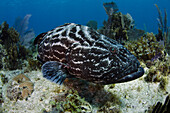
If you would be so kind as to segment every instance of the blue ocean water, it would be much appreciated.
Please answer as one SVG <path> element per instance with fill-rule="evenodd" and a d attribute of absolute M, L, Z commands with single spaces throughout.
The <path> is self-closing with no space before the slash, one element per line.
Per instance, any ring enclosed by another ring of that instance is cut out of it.
<path fill-rule="evenodd" d="M 164 9 L 166 9 L 168 17 L 169 20 L 170 16 L 170 10 L 169 3 L 170 5 L 170 0 L 0 0 L 0 23 L 4 22 L 2 21 L 7 21 L 7 23 L 11 26 L 13 26 L 15 19 L 19 16 L 23 18 L 26 14 L 30 14 L 32 15 L 29 22 L 29 28 L 33 28 L 37 36 L 40 32 L 45 32 L 65 23 L 69 23 L 72 22 L 85 25 L 89 20 L 94 20 L 98 22 L 98 27 L 102 27 L 103 20 L 107 20 L 107 15 L 103 7 L 103 3 L 105 2 L 109 2 L 113 1 L 114 2 L 118 5 L 119 11 L 120 11 L 124 14 L 128 13 L 132 16 L 135 21 L 136 28 L 142 29 L 151 32 L 157 33 L 158 26 L 157 23 L 158 12 L 154 4 L 157 4 L 161 10 L 163 15 L 164 13 Z M 169 21 L 168 26 L 170 26 L 170 22 Z"/>

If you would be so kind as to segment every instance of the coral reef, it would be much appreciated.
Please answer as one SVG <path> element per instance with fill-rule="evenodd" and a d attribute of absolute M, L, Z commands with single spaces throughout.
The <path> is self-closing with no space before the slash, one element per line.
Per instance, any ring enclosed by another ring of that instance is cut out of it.
<path fill-rule="evenodd" d="M 58 111 L 63 112 L 85 112 L 90 113 L 93 111 L 93 107 L 97 108 L 96 109 L 96 111 L 105 111 L 105 112 L 121 111 L 117 105 L 114 109 L 111 107 L 121 103 L 118 96 L 105 91 L 104 86 L 90 83 L 88 83 L 83 80 L 78 79 L 74 78 L 70 78 L 70 79 L 65 81 L 64 84 L 67 88 L 62 94 L 59 94 L 53 97 L 49 104 L 51 104 L 53 109 L 53 110 L 49 113 Z M 107 87 L 112 88 L 114 87 L 114 85 L 110 85 Z M 47 112 L 45 109 L 44 112 Z"/>
<path fill-rule="evenodd" d="M 170 59 L 169 59 L 166 57 L 163 61 L 159 60 L 158 60 L 151 62 L 152 61 L 148 62 L 150 61 L 146 62 L 150 64 L 146 66 L 149 68 L 147 72 L 147 76 L 146 74 L 145 79 L 147 82 L 159 82 L 160 89 L 161 89 L 166 91 L 167 87 L 166 89 L 167 86 L 170 73 Z"/>
<path fill-rule="evenodd" d="M 21 69 L 25 67 L 29 68 L 26 70 L 28 71 L 33 70 L 40 69 L 40 63 L 38 63 L 38 61 L 34 59 L 35 55 L 34 57 L 36 48 L 35 47 L 27 48 L 25 46 L 30 47 L 30 43 L 33 44 L 33 36 L 32 32 L 28 33 L 23 35 L 25 42 L 23 43 L 24 45 L 21 44 L 20 40 L 19 36 L 20 37 L 19 33 L 13 28 L 9 28 L 9 25 L 5 22 L 0 25 L 0 69 L 6 70 L 10 70 Z M 31 37 L 31 41 L 26 41 L 28 40 L 26 39 L 30 40 L 30 36 Z M 26 60 L 28 60 L 28 64 L 27 62 Z M 26 45 L 28 44 L 29 46 Z M 27 44 L 24 44 L 25 43 Z"/>
<path fill-rule="evenodd" d="M 101 107 L 102 106 L 103 106 L 109 102 L 111 101 L 109 100 L 114 100 L 114 102 L 112 103 L 116 104 L 120 103 L 118 98 L 117 96 L 105 91 L 103 85 L 90 83 L 89 82 L 87 83 L 86 81 L 74 78 L 70 79 L 68 81 L 64 82 L 64 85 L 68 87 L 68 89 L 72 89 L 78 91 L 78 94 L 91 104 L 95 106 Z M 110 86 L 110 88 L 115 86 L 113 85 L 108 85 Z"/>
<path fill-rule="evenodd" d="M 134 41 L 128 42 L 126 43 L 125 47 L 129 50 L 130 50 L 132 54 L 133 54 L 140 60 L 146 61 L 148 60 L 152 60 L 150 59 L 154 60 L 158 58 L 164 58 L 165 54 L 164 49 L 165 48 L 158 43 L 160 42 L 157 42 L 155 35 L 152 33 L 147 33 L 147 34 L 143 36 L 139 39 Z"/>
<path fill-rule="evenodd" d="M 69 90 L 68 94 L 65 95 L 62 101 L 60 101 L 56 103 L 55 101 L 51 101 L 50 104 L 52 104 L 53 108 L 52 112 L 73 112 L 71 113 L 75 112 L 77 113 L 81 112 L 90 113 L 92 110 L 91 105 L 78 95 L 78 92 L 71 90 Z"/>
<path fill-rule="evenodd" d="M 22 67 L 22 63 L 25 58 L 29 55 L 29 51 L 27 49 L 26 50 L 24 46 L 20 45 L 19 40 L 19 36 L 18 31 L 17 33 L 13 27 L 9 28 L 9 26 L 5 21 L 4 24 L 3 22 L 1 26 L 0 24 L 0 54 L 2 54 L 1 59 L 1 64 L 0 64 L 3 70 L 4 69 L 10 69 L 8 70 L 20 69 Z"/>
<path fill-rule="evenodd" d="M 4 74 L 0 73 L 1 81 L 2 85 L 7 83 L 8 81 L 8 79 Z"/>
<path fill-rule="evenodd" d="M 30 95 L 32 94 L 34 87 L 33 89 L 33 84 L 30 80 L 29 78 L 22 74 L 20 74 L 16 76 L 9 82 L 9 84 L 7 88 L 7 95 L 6 95 L 10 100 L 14 100 L 17 101 L 19 99 L 25 99 Z"/>
<path fill-rule="evenodd" d="M 139 79 L 125 83 L 105 85 L 95 84 L 86 82 L 86 81 L 75 78 L 69 78 L 64 81 L 63 85 L 60 86 L 45 79 L 40 71 L 41 65 L 36 59 L 37 53 L 35 52 L 36 48 L 32 48 L 31 53 L 25 46 L 29 47 L 34 36 L 33 31 L 27 31 L 28 27 L 28 21 L 31 15 L 26 15 L 22 21 L 21 17 L 16 24 L 19 30 L 23 25 L 23 27 L 20 33 L 16 32 L 14 28 L 9 28 L 9 26 L 5 21 L 0 27 L 0 112 L 11 112 L 18 113 L 22 112 L 33 113 L 37 113 L 41 112 L 48 113 L 68 112 L 101 113 L 126 113 L 130 112 L 137 113 L 142 113 L 146 112 L 151 113 L 170 113 L 170 94 L 169 96 L 170 88 L 170 58 L 166 52 L 170 51 L 170 42 L 169 35 L 164 27 L 166 26 L 166 19 L 167 15 L 165 12 L 165 21 L 161 20 L 161 15 L 159 15 L 159 32 L 157 36 L 152 33 L 148 33 L 144 34 L 144 31 L 138 29 L 134 29 L 134 22 L 132 18 L 129 14 L 125 15 L 118 11 L 117 5 L 113 2 L 103 4 L 107 14 L 109 17 L 108 21 L 104 21 L 104 27 L 98 31 L 122 43 L 125 40 L 130 39 L 131 41 L 127 42 L 125 46 L 140 60 L 142 66 L 145 70 L 145 75 Z M 92 28 L 97 29 L 96 23 L 92 21 L 87 22 Z M 161 46 L 161 41 L 167 41 Z M 31 75 L 29 78 L 24 75 Z M 21 68 L 23 70 L 14 70 Z M 24 74 L 18 74 L 19 73 L 26 73 Z M 136 40 L 139 36 L 140 38 Z M 159 8 L 158 11 L 160 13 Z"/>
<path fill-rule="evenodd" d="M 134 21 L 131 16 L 130 14 L 124 15 L 120 12 L 119 12 L 113 11 L 115 12 L 109 13 L 108 17 L 109 15 L 108 21 L 104 21 L 103 24 L 104 26 L 100 29 L 98 31 L 103 34 L 109 37 L 110 38 L 111 38 L 118 41 L 118 42 L 123 44 L 124 42 L 123 43 L 124 39 L 126 41 L 128 39 L 127 32 L 128 30 L 133 28 L 134 26 Z M 107 13 L 107 10 L 106 11 Z"/>
<path fill-rule="evenodd" d="M 147 65 L 143 66 L 149 69 L 146 71 L 147 75 L 145 77 L 145 81 L 150 82 L 159 82 L 160 89 L 162 89 L 166 91 L 167 83 L 168 80 L 167 80 L 170 74 L 170 60 L 168 55 L 166 54 L 164 46 L 160 45 L 160 44 L 157 40 L 154 34 L 152 33 L 147 33 L 147 34 L 141 37 L 140 39 L 132 41 L 126 43 L 125 47 L 129 50 L 130 50 L 132 54 L 134 54 L 142 63 Z"/>
<path fill-rule="evenodd" d="M 5 53 L 4 49 L 1 43 L 0 46 L 0 69 L 4 68 L 3 67 L 3 58 L 5 57 L 2 57 L 6 54 Z"/>
<path fill-rule="evenodd" d="M 32 58 L 28 58 L 28 69 L 29 71 L 34 70 L 42 69 L 41 68 L 42 64 L 36 59 Z"/>

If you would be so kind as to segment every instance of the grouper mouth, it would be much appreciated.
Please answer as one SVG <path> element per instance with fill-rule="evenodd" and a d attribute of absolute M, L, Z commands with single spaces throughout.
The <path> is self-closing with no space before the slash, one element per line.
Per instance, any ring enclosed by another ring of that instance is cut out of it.
<path fill-rule="evenodd" d="M 144 74 L 144 69 L 141 67 L 140 67 L 137 69 L 138 70 L 127 74 L 121 78 L 116 81 L 116 83 L 128 82 L 129 81 L 136 79 L 140 77 Z"/>

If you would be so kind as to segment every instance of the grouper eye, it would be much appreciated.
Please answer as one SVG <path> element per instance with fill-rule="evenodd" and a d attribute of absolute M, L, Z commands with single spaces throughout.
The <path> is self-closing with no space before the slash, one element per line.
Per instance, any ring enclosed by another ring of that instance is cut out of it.
<path fill-rule="evenodd" d="M 111 53 L 116 54 L 117 52 L 117 48 L 113 47 L 111 47 L 110 50 Z"/>

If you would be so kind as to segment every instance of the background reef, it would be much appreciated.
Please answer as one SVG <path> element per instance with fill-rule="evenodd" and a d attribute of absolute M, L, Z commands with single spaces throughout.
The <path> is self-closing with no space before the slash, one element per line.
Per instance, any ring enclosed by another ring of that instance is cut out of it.
<path fill-rule="evenodd" d="M 30 46 L 33 44 L 30 41 L 35 37 L 33 37 L 30 38 L 31 35 L 32 36 L 32 32 L 30 36 L 29 33 L 30 35 L 30 32 L 25 34 L 25 35 L 21 37 L 21 35 L 13 27 L 9 28 L 9 25 L 5 22 L 3 22 L 0 26 L 0 60 L 0 69 L 6 70 L 10 70 L 21 69 L 24 67 L 28 67 L 36 69 L 33 67 L 39 66 L 32 63 L 38 64 L 38 62 L 33 59 L 35 47 L 31 46 L 33 47 L 27 48 L 28 45 L 23 45 L 26 43 Z M 25 43 L 25 37 L 26 37 L 29 36 L 29 38 L 29 40 L 27 39 Z M 26 62 L 27 60 L 28 62 L 28 63 Z M 22 29 L 24 29 L 23 27 Z"/>
<path fill-rule="evenodd" d="M 25 56 L 27 56 L 27 52 L 28 51 L 24 50 L 24 47 L 20 45 L 17 45 L 17 43 L 19 40 L 19 36 L 18 32 L 16 32 L 14 28 L 9 28 L 9 26 L 5 21 L 0 27 L 0 42 L 1 46 L 0 50 L 1 54 L 1 62 L 0 67 L 6 69 L 4 68 L 9 69 L 17 69 L 22 66 L 20 65 L 22 61 L 20 60 L 25 59 Z"/>
<path fill-rule="evenodd" d="M 28 29 L 29 20 L 31 16 L 30 14 L 26 15 L 23 19 L 19 17 L 17 18 L 13 27 L 9 27 L 6 21 L 0 25 L 0 112 L 15 112 L 26 113 L 34 112 L 39 113 L 68 112 L 73 112 L 77 113 L 81 112 L 90 113 L 94 112 L 101 113 L 103 112 L 108 113 L 118 113 L 135 112 L 133 113 L 143 112 L 150 113 L 156 111 L 165 111 L 169 106 L 170 80 L 170 61 L 169 52 L 170 38 L 169 29 L 167 25 L 167 15 L 165 10 L 164 20 L 157 5 L 158 13 L 158 20 L 159 25 L 158 30 L 158 34 L 151 33 L 135 28 L 135 22 L 130 14 L 122 14 L 118 9 L 117 5 L 113 2 L 110 3 L 103 3 L 104 7 L 108 16 L 108 20 L 103 22 L 103 27 L 97 29 L 97 22 L 93 20 L 88 22 L 87 26 L 97 30 L 108 37 L 116 40 L 121 43 L 133 54 L 139 59 L 142 67 L 144 67 L 145 73 L 142 77 L 136 80 L 125 83 L 105 85 L 95 84 L 74 78 L 66 79 L 62 86 L 51 82 L 42 77 L 41 68 L 40 68 L 42 64 L 36 59 L 37 53 L 37 48 L 32 44 L 35 37 L 33 29 Z M 163 105 L 159 103 L 164 103 Z"/>

